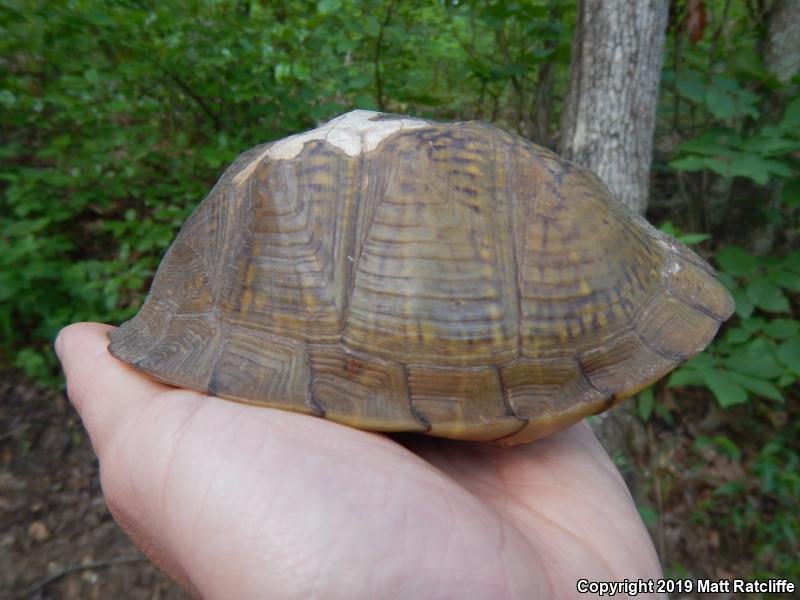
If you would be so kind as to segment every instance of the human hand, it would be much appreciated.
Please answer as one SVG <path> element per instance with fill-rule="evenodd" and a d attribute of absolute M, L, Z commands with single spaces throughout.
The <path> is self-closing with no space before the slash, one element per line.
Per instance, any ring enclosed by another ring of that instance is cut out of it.
<path fill-rule="evenodd" d="M 101 482 L 111 513 L 142 550 L 190 592 L 204 598 L 348 598 L 577 598 L 576 581 L 657 579 L 661 572 L 655 550 L 618 471 L 584 423 L 532 444 L 510 448 L 408 435 L 406 447 L 382 435 L 363 432 L 314 417 L 226 401 L 156 383 L 107 353 L 109 326 L 85 323 L 64 328 L 55 344 L 67 377 L 69 396 L 83 420 L 100 461 Z"/>

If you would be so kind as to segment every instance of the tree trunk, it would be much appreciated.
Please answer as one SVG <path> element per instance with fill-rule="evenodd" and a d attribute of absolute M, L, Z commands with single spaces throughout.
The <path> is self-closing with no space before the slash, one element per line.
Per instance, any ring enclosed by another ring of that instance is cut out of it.
<path fill-rule="evenodd" d="M 633 2 L 622 0 L 580 0 L 572 50 L 570 85 L 562 118 L 560 152 L 565 157 L 589 168 L 600 176 L 618 198 L 634 211 L 644 213 L 647 205 L 653 134 L 668 13 L 668 0 L 644 0 Z M 612 411 L 591 418 L 590 423 L 599 440 L 618 464 L 635 498 L 644 492 L 640 473 L 636 472 L 631 456 L 645 434 L 641 421 L 633 415 L 634 401 L 628 401 Z"/>
<path fill-rule="evenodd" d="M 765 65 L 782 83 L 787 84 L 792 77 L 797 74 L 800 69 L 800 0 L 776 0 L 769 17 L 767 50 L 765 58 Z"/>
<path fill-rule="evenodd" d="M 560 154 L 595 171 L 623 203 L 636 212 L 643 213 L 647 205 L 653 134 L 668 11 L 668 0 L 645 0 L 634 2 L 623 0 L 580 0 L 572 51 L 570 86 L 562 118 Z"/>
<path fill-rule="evenodd" d="M 787 102 L 795 91 L 788 83 L 800 70 L 800 0 L 776 0 L 769 13 L 764 62 L 766 69 L 786 86 L 773 92 L 769 100 L 763 108 L 762 117 L 770 122 L 779 119 Z M 752 248 L 757 254 L 766 254 L 772 251 L 779 233 L 778 221 L 770 219 L 763 226 L 753 229 L 752 234 L 753 239 Z M 782 203 L 783 184 L 781 180 L 774 178 L 768 184 L 765 212 L 779 212 Z"/>

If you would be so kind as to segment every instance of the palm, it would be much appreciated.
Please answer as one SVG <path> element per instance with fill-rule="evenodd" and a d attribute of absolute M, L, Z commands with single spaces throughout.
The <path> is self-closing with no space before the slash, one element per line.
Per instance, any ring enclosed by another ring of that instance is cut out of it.
<path fill-rule="evenodd" d="M 72 326 L 59 344 L 72 398 L 85 421 L 100 459 L 104 490 L 114 515 L 147 553 L 183 583 L 205 597 L 349 598 L 400 597 L 417 598 L 574 597 L 577 579 L 612 580 L 658 577 L 658 561 L 621 478 L 586 426 L 581 424 L 546 440 L 513 449 L 408 436 L 399 442 L 311 417 L 222 401 L 153 383 L 106 354 L 106 327 L 95 325 Z"/>

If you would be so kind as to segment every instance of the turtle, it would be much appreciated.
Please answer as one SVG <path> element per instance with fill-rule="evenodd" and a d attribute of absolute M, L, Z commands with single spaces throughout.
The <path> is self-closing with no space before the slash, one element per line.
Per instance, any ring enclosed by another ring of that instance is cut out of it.
<path fill-rule="evenodd" d="M 545 437 L 642 390 L 703 349 L 735 308 L 731 297 L 704 259 L 624 206 L 593 173 L 524 138 L 480 121 L 445 122 L 355 109 L 309 131 L 251 148 L 234 161 L 184 224 L 160 264 L 139 314 L 110 333 L 110 353 L 159 381 L 229 400 L 308 414 L 368 431 L 424 433 L 439 437 L 514 445 Z"/>

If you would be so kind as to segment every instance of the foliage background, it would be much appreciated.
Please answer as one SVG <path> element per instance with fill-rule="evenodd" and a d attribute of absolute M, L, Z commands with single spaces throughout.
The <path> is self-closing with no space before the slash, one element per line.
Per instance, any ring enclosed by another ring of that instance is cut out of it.
<path fill-rule="evenodd" d="M 60 384 L 50 346 L 58 328 L 80 319 L 118 323 L 136 312 L 154 270 L 181 223 L 238 153 L 253 145 L 305 129 L 351 108 L 378 109 L 445 120 L 485 119 L 552 147 L 557 143 L 560 111 L 566 90 L 575 4 L 565 0 L 376 0 L 190 1 L 4 0 L 0 5 L 0 104 L 3 142 L 0 156 L 0 370 L 23 373 L 33 383 Z M 780 80 L 764 62 L 772 3 L 719 0 L 696 2 L 672 2 L 657 128 L 649 219 L 693 245 L 718 265 L 721 279 L 737 299 L 737 313 L 708 351 L 638 398 L 636 407 L 646 437 L 638 454 L 649 483 L 636 495 L 669 573 L 696 576 L 790 577 L 800 582 L 800 417 L 797 381 L 800 374 L 800 252 L 798 248 L 800 109 L 797 78 Z"/>

